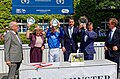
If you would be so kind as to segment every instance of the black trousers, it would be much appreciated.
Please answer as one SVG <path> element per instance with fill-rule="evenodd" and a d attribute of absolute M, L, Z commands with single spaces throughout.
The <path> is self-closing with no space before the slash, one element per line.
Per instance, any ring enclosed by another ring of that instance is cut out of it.
<path fill-rule="evenodd" d="M 68 51 L 67 49 L 65 53 L 64 51 L 64 61 L 68 61 L 69 59 L 70 54 L 73 53 L 77 53 L 77 50 L 73 50 L 72 44 L 69 49 Z"/>
<path fill-rule="evenodd" d="M 107 59 L 116 63 L 117 63 L 117 79 L 118 79 L 118 78 L 119 74 L 118 76 L 119 70 L 119 61 L 120 57 L 119 56 L 115 57 L 110 57 L 107 53 L 106 51 L 105 55 L 105 59 Z"/>

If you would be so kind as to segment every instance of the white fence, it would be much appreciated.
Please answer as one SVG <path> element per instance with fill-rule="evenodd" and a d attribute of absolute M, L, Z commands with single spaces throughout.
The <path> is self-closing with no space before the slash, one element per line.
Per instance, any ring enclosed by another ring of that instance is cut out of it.
<path fill-rule="evenodd" d="M 104 59 L 104 42 L 95 42 L 94 44 L 96 52 L 94 59 L 95 60 L 99 60 Z M 0 73 L 7 73 L 8 71 L 8 67 L 5 63 L 4 58 L 4 46 L 2 45 L 0 45 Z M 30 60 L 30 54 L 29 56 L 30 52 L 30 47 L 27 47 L 29 46 L 25 44 L 24 46 L 23 44 L 23 57 L 24 55 L 23 59 L 24 57 L 23 63 L 30 63 L 29 58 Z M 46 43 L 45 45 L 45 49 L 43 53 L 43 62 L 48 62 L 48 47 Z M 63 57 L 64 59 L 63 54 L 61 50 L 61 54 L 60 57 L 61 55 L 60 60 L 61 61 L 65 60 L 63 59 Z"/>

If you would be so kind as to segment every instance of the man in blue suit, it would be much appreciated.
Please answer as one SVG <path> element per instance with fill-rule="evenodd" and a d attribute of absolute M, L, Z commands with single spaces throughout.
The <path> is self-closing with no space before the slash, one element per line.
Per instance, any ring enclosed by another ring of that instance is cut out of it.
<path fill-rule="evenodd" d="M 116 27 L 118 23 L 118 20 L 115 18 L 110 18 L 108 23 L 108 27 L 109 29 L 107 33 L 105 44 L 105 48 L 104 46 L 105 52 L 105 58 L 112 61 L 117 63 L 117 72 L 119 69 L 119 64 L 120 50 L 120 29 L 119 29 Z"/>
<path fill-rule="evenodd" d="M 97 33 L 93 31 L 93 23 L 92 22 L 88 22 L 86 26 L 86 24 L 82 25 L 84 24 L 80 24 L 80 28 L 82 28 L 81 31 L 82 34 L 81 37 L 80 52 L 84 53 L 84 59 L 87 60 L 93 60 L 94 58 L 94 54 L 96 53 L 94 47 L 94 42 L 97 37 Z"/>
<path fill-rule="evenodd" d="M 63 36 L 61 44 L 62 50 L 64 54 L 64 61 L 68 61 L 70 53 L 71 54 L 72 53 L 76 53 L 78 48 L 77 42 L 78 44 L 77 39 L 78 34 L 79 36 L 79 29 L 78 28 L 74 26 L 74 20 L 75 19 L 71 18 L 69 20 L 69 26 L 65 26 L 63 27 L 64 31 L 64 36 Z"/>

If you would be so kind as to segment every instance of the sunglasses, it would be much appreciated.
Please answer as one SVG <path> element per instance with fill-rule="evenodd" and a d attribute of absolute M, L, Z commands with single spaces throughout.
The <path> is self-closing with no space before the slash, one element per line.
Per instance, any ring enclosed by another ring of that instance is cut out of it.
<path fill-rule="evenodd" d="M 112 24 L 111 23 L 107 23 L 108 26 Z"/>

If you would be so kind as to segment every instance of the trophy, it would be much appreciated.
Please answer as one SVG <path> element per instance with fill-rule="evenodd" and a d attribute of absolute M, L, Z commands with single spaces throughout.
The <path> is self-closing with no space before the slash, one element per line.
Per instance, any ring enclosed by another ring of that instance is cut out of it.
<path fill-rule="evenodd" d="M 56 27 L 57 26 L 58 26 L 59 21 L 56 19 L 52 19 L 51 22 L 52 22 L 52 26 Z"/>
<path fill-rule="evenodd" d="M 33 17 L 29 17 L 28 19 L 27 17 L 27 22 L 30 26 L 31 25 L 35 23 L 35 19 Z"/>
<path fill-rule="evenodd" d="M 82 23 L 83 24 L 87 24 L 88 22 L 88 20 L 86 16 L 81 16 L 78 21 L 80 25 Z"/>

